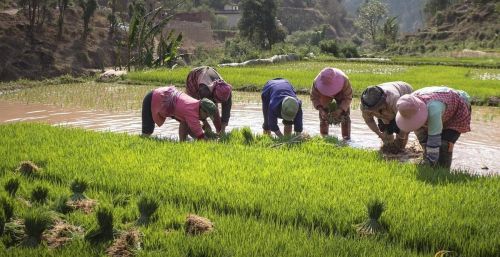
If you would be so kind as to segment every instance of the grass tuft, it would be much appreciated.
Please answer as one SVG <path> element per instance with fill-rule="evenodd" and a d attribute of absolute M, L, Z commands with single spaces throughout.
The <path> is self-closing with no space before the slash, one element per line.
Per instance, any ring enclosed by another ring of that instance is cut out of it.
<path fill-rule="evenodd" d="M 132 229 L 121 234 L 119 238 L 115 240 L 113 244 L 106 250 L 107 256 L 118 257 L 125 257 L 134 256 L 137 251 L 141 249 L 141 235 L 139 231 L 135 229 Z"/>
<path fill-rule="evenodd" d="M 378 199 L 373 199 L 368 202 L 367 206 L 367 210 L 368 218 L 364 223 L 359 224 L 356 226 L 358 234 L 362 236 L 367 236 L 374 235 L 385 232 L 386 228 L 381 224 L 379 220 L 381 216 L 385 209 L 385 204 Z"/>
<path fill-rule="evenodd" d="M 8 221 L 13 217 L 14 211 L 14 203 L 9 199 L 3 196 L 1 196 L 0 199 L 0 206 L 5 216 L 6 221 Z"/>
<path fill-rule="evenodd" d="M 250 145 L 254 140 L 254 136 L 250 128 L 249 127 L 245 127 L 241 129 L 241 132 L 244 138 L 244 142 L 246 145 Z"/>
<path fill-rule="evenodd" d="M 74 208 L 68 204 L 69 198 L 68 196 L 61 196 L 55 201 L 54 205 L 54 209 L 55 211 L 60 213 L 65 214 L 69 213 L 74 210 Z"/>

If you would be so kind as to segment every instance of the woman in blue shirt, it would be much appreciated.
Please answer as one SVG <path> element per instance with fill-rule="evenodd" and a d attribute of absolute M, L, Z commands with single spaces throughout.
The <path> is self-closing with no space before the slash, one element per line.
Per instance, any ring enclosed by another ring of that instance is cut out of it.
<path fill-rule="evenodd" d="M 277 78 L 267 82 L 264 87 L 261 94 L 262 102 L 262 107 L 264 118 L 263 129 L 265 134 L 270 134 L 271 130 L 279 137 L 291 135 L 293 124 L 295 133 L 301 133 L 303 130 L 303 114 L 301 106 L 301 102 L 297 97 L 294 89 L 290 82 L 284 79 Z M 279 118 L 283 119 L 284 129 L 284 133 L 281 132 L 277 122 Z"/>

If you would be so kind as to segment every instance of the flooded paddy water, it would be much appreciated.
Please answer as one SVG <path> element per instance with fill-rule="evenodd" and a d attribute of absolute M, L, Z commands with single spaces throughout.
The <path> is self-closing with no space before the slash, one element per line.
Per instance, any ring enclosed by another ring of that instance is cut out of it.
<path fill-rule="evenodd" d="M 57 125 L 76 127 L 98 131 L 123 132 L 133 134 L 141 134 L 141 118 L 139 106 L 142 100 L 143 94 L 136 93 L 149 90 L 143 87 L 139 90 L 135 89 L 134 94 L 129 93 L 124 108 L 119 108 L 115 106 L 111 108 L 78 104 L 74 107 L 71 103 L 57 104 L 57 100 L 52 99 L 45 101 L 31 101 L 27 103 L 15 97 L 3 95 L 0 99 L 0 123 L 23 122 L 42 122 Z M 455 147 L 453 159 L 453 169 L 465 169 L 471 172 L 484 175 L 491 174 L 500 174 L 500 163 L 497 159 L 500 155 L 500 108 L 473 106 L 472 131 L 461 136 Z M 234 96 L 230 122 L 227 131 L 235 128 L 250 127 L 254 133 L 262 133 L 262 124 L 263 120 L 259 93 L 235 92 Z M 352 122 L 352 140 L 347 142 L 350 146 L 378 150 L 381 143 L 377 136 L 369 130 L 361 117 L 358 102 L 353 101 L 351 116 Z M 300 95 L 299 98 L 303 100 L 304 131 L 313 136 L 319 134 L 319 126 L 318 113 L 312 106 L 307 95 Z M 154 135 L 159 137 L 176 138 L 178 131 L 178 122 L 169 119 L 162 127 L 155 129 Z M 340 135 L 340 127 L 336 126 L 330 128 L 330 135 Z M 417 145 L 416 138 L 412 132 L 409 145 Z M 71 102 L 71 96 L 65 96 L 65 102 Z M 135 96 L 131 100 L 130 94 Z"/>

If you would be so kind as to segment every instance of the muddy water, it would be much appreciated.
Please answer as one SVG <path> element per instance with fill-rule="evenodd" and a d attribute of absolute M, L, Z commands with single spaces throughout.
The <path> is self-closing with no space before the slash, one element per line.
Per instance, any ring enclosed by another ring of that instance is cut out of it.
<path fill-rule="evenodd" d="M 24 121 L 31 122 L 43 122 L 51 124 L 77 127 L 99 131 L 123 132 L 137 134 L 141 132 L 141 119 L 139 111 L 108 112 L 89 110 L 82 110 L 56 107 L 52 105 L 14 103 L 9 101 L 0 100 L 0 123 L 20 122 Z M 466 169 L 477 174 L 500 174 L 500 162 L 496 160 L 500 154 L 500 110 L 494 108 L 474 107 L 473 112 L 472 131 L 462 135 L 455 147 L 453 159 L 453 168 Z M 262 133 L 262 116 L 261 105 L 257 103 L 259 97 L 256 93 L 241 97 L 235 97 L 235 101 L 228 130 L 247 126 L 257 133 Z M 376 149 L 380 148 L 380 141 L 368 128 L 363 121 L 359 110 L 352 110 L 352 140 L 348 143 L 354 147 Z M 304 100 L 304 130 L 311 135 L 319 135 L 319 125 L 318 114 L 307 100 Z M 177 134 L 178 122 L 169 119 L 162 127 L 155 129 L 154 135 L 161 137 L 176 138 Z M 330 127 L 330 135 L 340 135 L 340 127 Z M 410 140 L 416 140 L 415 136 L 411 133 Z M 301 99 L 307 99 L 303 95 Z"/>

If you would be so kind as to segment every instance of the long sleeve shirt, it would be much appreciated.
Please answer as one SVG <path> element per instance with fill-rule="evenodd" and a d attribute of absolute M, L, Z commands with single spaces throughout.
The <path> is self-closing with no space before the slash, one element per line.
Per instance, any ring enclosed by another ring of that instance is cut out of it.
<path fill-rule="evenodd" d="M 173 118 L 182 123 L 186 123 L 192 133 L 198 138 L 203 137 L 204 134 L 199 119 L 199 115 L 200 101 L 193 98 L 175 89 L 175 87 L 163 87 L 153 90 L 152 102 L 151 105 L 153 120 L 159 126 L 163 125 L 163 124 L 167 118 Z"/>
<path fill-rule="evenodd" d="M 346 112 L 349 110 L 352 99 L 353 92 L 352 87 L 348 79 L 346 77 L 343 87 L 339 93 L 333 97 L 329 97 L 321 94 L 314 84 L 313 85 L 311 91 L 311 95 L 310 97 L 313 104 L 314 108 L 318 110 L 321 108 L 326 108 L 334 99 L 339 103 L 339 108 Z"/>
<path fill-rule="evenodd" d="M 385 95 L 385 103 L 380 106 L 377 110 L 364 109 L 363 105 L 361 105 L 362 116 L 365 122 L 371 130 L 377 133 L 380 132 L 374 118 L 378 118 L 382 120 L 384 124 L 388 124 L 395 118 L 397 111 L 396 105 L 399 98 L 406 94 L 411 94 L 413 90 L 411 86 L 405 82 L 399 81 L 391 82 L 385 83 L 378 85 L 383 91 Z"/>
<path fill-rule="evenodd" d="M 194 68 L 188 75 L 186 82 L 186 90 L 187 94 L 196 99 L 208 98 L 218 105 L 213 96 L 213 92 L 208 89 L 208 86 L 214 81 L 219 79 L 223 79 L 221 75 L 217 71 L 211 67 L 204 66 L 202 67 Z M 222 113 L 219 112 L 218 107 L 213 121 L 215 126 L 218 131 L 221 129 L 221 123 L 228 124 L 230 117 L 230 113 L 232 106 L 232 96 L 230 96 L 228 100 L 221 103 Z"/>
<path fill-rule="evenodd" d="M 293 97 L 297 99 L 299 104 L 299 109 L 292 123 L 285 121 L 283 123 L 289 125 L 294 124 L 294 131 L 299 133 L 303 131 L 303 120 L 302 103 L 297 97 L 294 89 L 288 81 L 284 79 L 276 78 L 278 79 L 271 80 L 267 82 L 262 91 L 261 97 L 262 101 L 262 107 L 264 119 L 263 129 L 265 130 L 278 131 L 279 129 L 277 122 L 278 118 L 282 118 L 281 115 L 282 102 L 285 97 L 289 96 Z"/>

